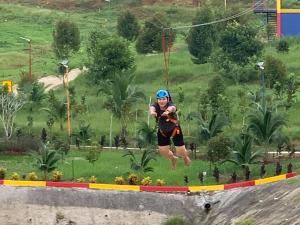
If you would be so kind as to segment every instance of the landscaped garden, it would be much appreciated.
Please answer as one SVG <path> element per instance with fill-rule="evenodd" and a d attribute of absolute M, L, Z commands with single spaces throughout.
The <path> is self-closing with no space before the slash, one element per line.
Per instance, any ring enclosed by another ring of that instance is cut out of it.
<path fill-rule="evenodd" d="M 1 89 L 1 106 L 0 174 L 5 179 L 70 181 L 80 182 L 155 185 L 204 185 L 234 182 L 300 171 L 300 163 L 295 152 L 299 146 L 299 64 L 299 37 L 276 40 L 261 16 L 252 14 L 248 2 L 244 4 L 232 3 L 225 12 L 218 1 L 214 0 L 199 8 L 186 5 L 143 5 L 133 1 L 121 3 L 103 4 L 98 9 L 52 9 L 45 6 L 0 3 L 0 41 L 0 64 L 2 80 L 11 80 L 18 85 L 18 94 L 9 92 L 5 86 Z M 166 85 L 166 78 L 169 82 L 169 90 L 177 107 L 185 140 L 193 164 L 186 168 L 179 158 L 176 171 L 171 170 L 169 161 L 159 156 L 156 150 L 156 131 L 154 118 L 149 118 L 147 105 L 155 100 L 155 92 Z M 61 88 L 45 92 L 45 86 L 37 82 L 39 78 L 49 75 L 66 76 L 66 70 L 85 67 L 89 68 L 73 82 L 63 84 Z M 205 26 L 192 26 L 239 14 L 239 12 L 247 12 L 231 20 Z M 32 79 L 28 71 L 28 42 L 30 38 L 32 53 Z M 124 13 L 124 4 L 130 9 Z M 165 55 L 161 42 L 165 42 Z M 164 55 L 170 59 L 165 64 Z M 281 151 L 289 152 L 282 156 Z"/>

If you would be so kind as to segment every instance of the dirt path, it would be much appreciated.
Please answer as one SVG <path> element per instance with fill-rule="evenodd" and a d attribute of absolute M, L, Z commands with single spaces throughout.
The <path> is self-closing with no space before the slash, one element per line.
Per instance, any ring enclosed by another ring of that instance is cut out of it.
<path fill-rule="evenodd" d="M 39 79 L 38 78 L 38 82 L 43 83 L 46 88 L 44 89 L 47 91 L 54 89 L 62 85 L 63 83 L 62 76 L 57 77 L 59 76 L 50 75 L 50 76 L 43 77 Z M 69 82 L 73 81 L 75 79 L 83 72 L 87 70 L 84 66 L 83 70 L 81 70 L 78 68 L 71 70 L 68 74 L 68 78 Z M 16 93 L 17 93 L 17 89 L 18 87 L 19 86 L 15 85 L 13 87 L 13 92 Z"/>

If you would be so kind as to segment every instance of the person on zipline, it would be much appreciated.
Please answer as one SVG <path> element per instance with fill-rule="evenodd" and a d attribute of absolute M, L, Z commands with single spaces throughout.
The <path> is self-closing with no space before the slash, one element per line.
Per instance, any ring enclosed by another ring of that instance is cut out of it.
<path fill-rule="evenodd" d="M 155 117 L 158 124 L 158 130 L 157 135 L 159 150 L 160 154 L 171 161 L 172 169 L 175 170 L 176 168 L 176 164 L 177 156 L 181 156 L 186 166 L 189 166 L 191 162 L 190 158 L 188 157 L 188 153 L 185 147 L 182 131 L 178 122 L 177 117 L 176 110 L 176 106 L 172 102 L 168 91 L 164 90 L 157 90 L 156 97 L 157 101 L 149 107 L 149 113 Z M 171 137 L 176 149 L 176 157 L 170 149 L 170 141 Z"/>

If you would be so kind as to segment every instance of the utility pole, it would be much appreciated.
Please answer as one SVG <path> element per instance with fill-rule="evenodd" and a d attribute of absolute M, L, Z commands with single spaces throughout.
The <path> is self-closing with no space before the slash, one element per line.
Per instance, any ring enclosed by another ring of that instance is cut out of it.
<path fill-rule="evenodd" d="M 28 62 L 29 66 L 28 73 L 28 77 L 29 81 L 32 81 L 32 50 L 31 43 L 31 39 L 23 37 L 20 37 L 20 39 L 25 40 L 29 45 L 28 51 L 29 53 L 29 64 Z"/>

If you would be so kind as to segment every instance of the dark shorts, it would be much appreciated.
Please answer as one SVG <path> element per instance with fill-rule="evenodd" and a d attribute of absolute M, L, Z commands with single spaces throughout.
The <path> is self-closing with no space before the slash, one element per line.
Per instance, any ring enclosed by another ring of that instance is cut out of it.
<path fill-rule="evenodd" d="M 172 138 L 172 140 L 175 146 L 183 146 L 184 144 L 182 131 L 180 127 L 179 126 L 180 132 L 180 133 L 175 135 L 173 138 L 171 136 L 171 134 L 165 134 L 165 136 L 164 137 L 158 129 L 158 133 L 157 131 L 158 144 L 160 146 L 166 146 L 170 145 L 171 141 L 169 140 Z"/>

